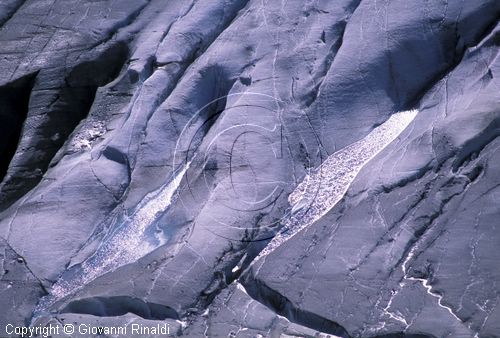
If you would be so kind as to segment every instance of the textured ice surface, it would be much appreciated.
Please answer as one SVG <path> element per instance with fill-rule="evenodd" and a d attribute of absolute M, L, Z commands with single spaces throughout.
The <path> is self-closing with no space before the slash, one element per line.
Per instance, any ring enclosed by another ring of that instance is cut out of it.
<path fill-rule="evenodd" d="M 498 228 L 500 191 L 500 115 L 499 1 L 261 0 L 118 0 L 108 1 L 0 0 L 0 142 L 3 178 L 0 187 L 0 308 L 11 310 L 0 313 L 0 337 L 7 322 L 21 327 L 31 320 L 34 307 L 43 299 L 43 320 L 125 324 L 131 321 L 152 322 L 146 304 L 155 304 L 182 321 L 177 333 L 187 337 L 316 337 L 322 332 L 344 337 L 497 337 L 500 330 L 500 232 Z M 377 135 L 378 141 L 363 143 L 368 134 L 396 111 L 418 108 L 417 116 L 396 143 Z M 188 132 L 180 153 L 206 153 L 206 163 L 192 163 L 178 192 L 160 191 L 179 164 L 172 166 L 177 144 L 187 126 Z M 281 224 L 283 229 L 258 262 L 254 261 Z M 123 316 L 139 304 L 147 310 Z M 244 93 L 261 93 L 273 97 L 266 99 Z M 384 146 L 383 154 L 368 159 Z"/>

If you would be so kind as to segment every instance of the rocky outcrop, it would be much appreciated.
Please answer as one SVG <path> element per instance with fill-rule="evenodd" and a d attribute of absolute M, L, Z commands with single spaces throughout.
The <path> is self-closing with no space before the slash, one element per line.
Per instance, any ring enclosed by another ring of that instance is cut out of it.
<path fill-rule="evenodd" d="M 500 335 L 498 220 L 500 116 L 498 100 L 499 1 L 344 0 L 304 1 L 203 0 L 193 1 L 131 0 L 110 1 L 0 0 L 0 228 L 3 264 L 1 305 L 14 310 L 0 317 L 0 324 L 91 323 L 96 326 L 167 323 L 175 335 L 191 337 L 247 336 L 432 337 L 496 337 Z M 385 129 L 403 111 L 415 112 L 401 129 Z"/>

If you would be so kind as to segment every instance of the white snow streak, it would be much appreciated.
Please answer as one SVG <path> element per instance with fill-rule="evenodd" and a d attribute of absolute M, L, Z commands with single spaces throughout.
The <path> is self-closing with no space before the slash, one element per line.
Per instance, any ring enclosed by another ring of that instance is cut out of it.
<path fill-rule="evenodd" d="M 49 296 L 40 303 L 38 311 L 42 310 L 62 298 L 74 293 L 90 282 L 106 273 L 125 265 L 136 261 L 156 248 L 158 244 L 152 243 L 145 233 L 149 226 L 153 224 L 169 206 L 172 202 L 175 194 L 184 176 L 190 165 L 189 161 L 169 182 L 155 191 L 149 193 L 137 207 L 131 216 L 104 239 L 101 245 L 94 254 L 82 263 L 80 269 L 69 277 L 63 275 L 54 285 Z"/>
<path fill-rule="evenodd" d="M 322 217 L 340 201 L 355 178 L 363 167 L 367 163 L 400 135 L 413 120 L 417 113 L 415 109 L 394 114 L 383 124 L 377 127 L 363 139 L 352 144 L 329 156 L 312 174 L 305 177 L 304 179 L 290 195 L 288 199 L 292 209 L 291 215 L 284 220 L 284 230 L 274 237 L 266 247 L 259 255 L 255 261 L 269 254 L 286 241 L 303 229 L 309 226 Z"/>

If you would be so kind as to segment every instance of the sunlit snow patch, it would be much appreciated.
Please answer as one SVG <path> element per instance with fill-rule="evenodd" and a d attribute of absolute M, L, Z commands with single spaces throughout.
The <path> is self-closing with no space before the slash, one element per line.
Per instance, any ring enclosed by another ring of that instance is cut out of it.
<path fill-rule="evenodd" d="M 90 282 L 102 275 L 130 263 L 135 262 L 159 246 L 147 236 L 145 232 L 162 214 L 172 202 L 175 194 L 184 176 L 190 165 L 189 161 L 169 182 L 158 189 L 148 194 L 135 209 L 131 215 L 111 233 L 103 239 L 102 243 L 95 253 L 86 260 L 75 270 L 70 270 L 63 274 L 53 287 L 50 294 L 43 299 L 37 307 L 35 313 L 44 311 L 57 301 L 77 291 Z"/>
<path fill-rule="evenodd" d="M 367 163 L 400 135 L 403 130 L 411 123 L 417 114 L 417 109 L 393 114 L 385 123 L 377 127 L 364 138 L 330 155 L 324 162 L 302 181 L 290 195 L 288 199 L 292 209 L 290 215 L 284 219 L 282 231 L 276 235 L 259 255 L 255 261 L 262 257 L 266 256 L 287 240 L 322 217 L 340 201 L 354 179 L 363 167 Z"/>

